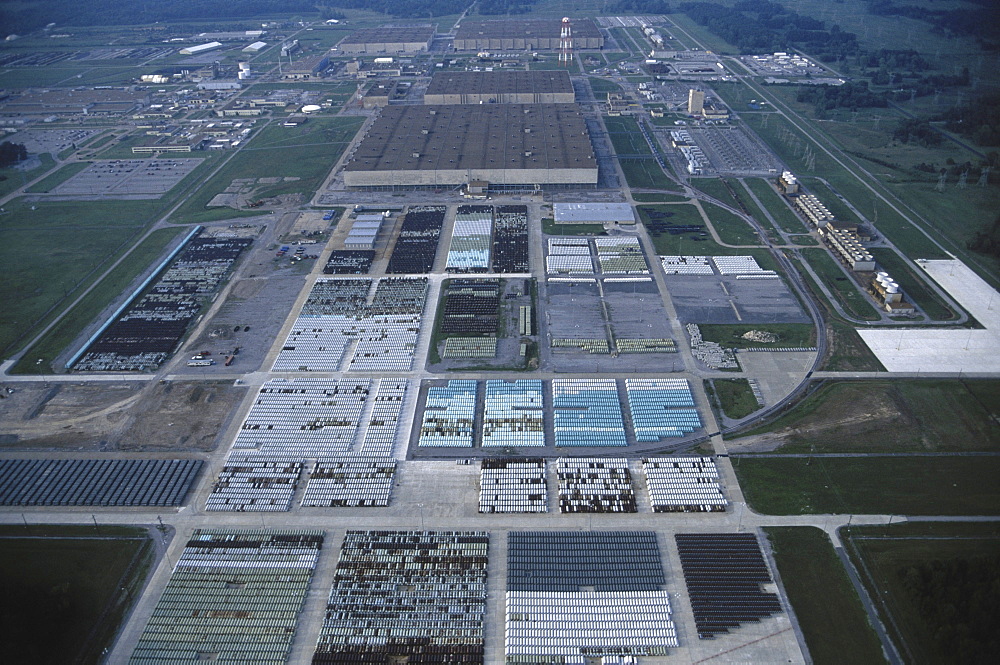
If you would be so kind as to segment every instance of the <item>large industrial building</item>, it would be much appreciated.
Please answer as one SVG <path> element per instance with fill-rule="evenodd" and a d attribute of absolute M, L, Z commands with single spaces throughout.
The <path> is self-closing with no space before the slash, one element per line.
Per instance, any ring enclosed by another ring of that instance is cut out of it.
<path fill-rule="evenodd" d="M 534 104 L 571 103 L 575 101 L 574 89 L 566 70 L 550 71 L 486 71 L 440 72 L 435 74 L 425 93 L 424 104 L 467 104 L 500 103 Z"/>
<path fill-rule="evenodd" d="M 430 25 L 424 26 L 390 27 L 367 28 L 357 30 L 343 39 L 338 46 L 341 52 L 349 54 L 413 53 L 424 52 L 428 51 L 434 36 L 436 28 Z"/>
<path fill-rule="evenodd" d="M 560 48 L 561 33 L 563 25 L 558 19 L 541 20 L 537 19 L 502 21 L 498 20 L 490 21 L 471 20 L 465 19 L 459 27 L 454 38 L 454 49 L 459 50 L 484 51 L 495 50 L 555 50 Z M 572 48 L 577 50 L 586 49 L 601 49 L 604 45 L 604 38 L 595 23 L 590 18 L 571 21 Z"/>
<path fill-rule="evenodd" d="M 598 167 L 590 137 L 580 108 L 574 104 L 508 104 L 476 105 L 387 106 L 369 128 L 343 168 L 345 186 L 362 188 L 455 186 L 481 181 L 493 189 L 529 189 L 557 186 L 595 186 L 598 181 Z"/>

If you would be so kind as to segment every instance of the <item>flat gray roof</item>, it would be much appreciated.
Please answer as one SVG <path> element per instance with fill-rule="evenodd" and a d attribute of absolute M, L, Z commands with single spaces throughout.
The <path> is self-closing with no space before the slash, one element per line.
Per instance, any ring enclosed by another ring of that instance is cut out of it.
<path fill-rule="evenodd" d="M 340 44 L 393 43 L 405 43 L 428 42 L 434 37 L 436 27 L 428 25 L 425 26 L 383 27 L 358 29 L 343 39 Z"/>
<path fill-rule="evenodd" d="M 385 106 L 345 167 L 346 171 L 499 169 L 597 169 L 597 163 L 588 131 L 580 107 L 575 104 L 511 104 L 473 105 Z"/>
<path fill-rule="evenodd" d="M 464 19 L 456 32 L 455 39 L 460 40 L 487 38 L 497 39 L 535 37 L 559 39 L 562 26 L 560 19 L 525 19 L 503 20 L 474 20 Z M 572 36 L 582 38 L 598 38 L 602 36 L 596 24 L 589 18 L 573 20 L 571 24 Z"/>
<path fill-rule="evenodd" d="M 426 91 L 427 95 L 459 94 L 482 95 L 496 95 L 518 93 L 573 93 L 573 88 L 568 72 L 564 70 L 537 71 L 454 72 L 436 72 Z"/>
<path fill-rule="evenodd" d="M 611 223 L 616 222 L 635 223 L 635 217 L 631 205 L 627 203 L 553 203 L 554 219 L 556 223 Z"/>

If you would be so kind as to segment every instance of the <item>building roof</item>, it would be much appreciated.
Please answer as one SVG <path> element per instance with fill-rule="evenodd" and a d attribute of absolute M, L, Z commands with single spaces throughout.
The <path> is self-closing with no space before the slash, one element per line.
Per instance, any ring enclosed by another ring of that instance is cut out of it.
<path fill-rule="evenodd" d="M 358 29 L 343 39 L 340 44 L 393 43 L 404 43 L 427 42 L 432 40 L 436 30 L 434 26 L 425 26 L 382 27 Z"/>
<path fill-rule="evenodd" d="M 463 94 L 478 95 L 495 95 L 519 93 L 573 93 L 573 88 L 568 72 L 564 70 L 535 71 L 453 72 L 436 72 L 426 91 L 427 95 Z"/>
<path fill-rule="evenodd" d="M 627 203 L 553 203 L 554 219 L 556 223 L 635 223 L 635 216 L 631 205 Z"/>
<path fill-rule="evenodd" d="M 385 106 L 344 168 L 348 171 L 499 169 L 597 169 L 597 163 L 582 112 L 577 104 L 514 104 L 474 105 Z"/>
<path fill-rule="evenodd" d="M 559 39 L 563 24 L 557 19 L 480 20 L 464 19 L 455 34 L 455 40 L 464 40 L 484 38 L 499 39 L 510 38 L 541 37 Z M 598 38 L 602 36 L 596 24 L 589 18 L 572 20 L 571 25 L 573 38 Z"/>

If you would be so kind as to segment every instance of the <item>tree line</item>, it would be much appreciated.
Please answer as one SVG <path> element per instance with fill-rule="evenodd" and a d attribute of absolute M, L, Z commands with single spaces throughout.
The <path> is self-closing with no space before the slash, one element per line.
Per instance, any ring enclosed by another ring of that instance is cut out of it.
<path fill-rule="evenodd" d="M 12 143 L 8 141 L 0 142 L 0 167 L 7 167 L 15 164 L 28 158 L 28 154 L 25 145 Z"/>

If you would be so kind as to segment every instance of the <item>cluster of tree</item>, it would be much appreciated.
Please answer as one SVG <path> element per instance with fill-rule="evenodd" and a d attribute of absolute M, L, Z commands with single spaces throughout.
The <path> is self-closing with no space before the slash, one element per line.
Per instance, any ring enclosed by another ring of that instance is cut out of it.
<path fill-rule="evenodd" d="M 917 608 L 925 628 L 924 636 L 934 643 L 939 656 L 950 662 L 969 664 L 994 663 L 996 654 L 1000 652 L 1000 593 L 1000 554 L 982 557 L 939 560 L 908 567 L 899 571 L 904 586 Z M 994 249 L 1000 252 L 1000 218 L 993 225 L 993 239 L 999 242 Z"/>
<path fill-rule="evenodd" d="M 857 61 L 859 66 L 869 69 L 916 72 L 924 71 L 930 68 L 930 64 L 915 50 L 904 50 L 878 49 L 878 50 L 859 54 Z"/>
<path fill-rule="evenodd" d="M 396 0 L 325 0 L 326 4 L 334 8 L 367 10 L 382 13 L 390 16 L 402 18 L 430 18 L 452 14 L 458 14 L 465 10 L 470 4 L 469 0 L 407 0 L 403 2 Z M 522 0 L 517 4 L 527 4 L 532 0 Z"/>
<path fill-rule="evenodd" d="M 476 6 L 476 11 L 482 15 L 506 15 L 523 14 L 529 12 L 536 0 L 479 0 Z"/>
<path fill-rule="evenodd" d="M 10 166 L 27 159 L 28 155 L 26 148 L 23 144 L 17 144 L 6 141 L 0 144 L 0 167 L 5 167 Z"/>
<path fill-rule="evenodd" d="M 1000 216 L 998 216 L 990 227 L 977 231 L 967 244 L 967 247 L 971 250 L 994 257 L 1000 258 Z M 995 650 L 994 653 L 999 652 Z"/>
<path fill-rule="evenodd" d="M 800 86 L 797 95 L 797 100 L 802 103 L 813 103 L 817 117 L 824 117 L 827 111 L 837 109 L 848 109 L 853 111 L 860 108 L 881 107 L 887 107 L 887 101 L 884 95 L 870 91 L 867 83 L 863 81 L 849 82 L 839 86 L 822 85 L 818 86 Z"/>
<path fill-rule="evenodd" d="M 1000 94 L 994 93 L 976 98 L 961 106 L 957 106 L 944 113 L 939 115 L 932 119 L 945 121 L 945 129 L 959 134 L 974 141 L 982 146 L 991 147 L 1000 146 Z"/>
<path fill-rule="evenodd" d="M 925 147 L 941 145 L 943 138 L 942 134 L 934 129 L 927 120 L 919 119 L 904 119 L 899 122 L 892 135 L 894 139 L 902 143 L 917 144 Z"/>
<path fill-rule="evenodd" d="M 894 16 L 910 18 L 923 21 L 930 24 L 934 32 L 946 34 L 966 35 L 989 41 L 996 45 L 996 26 L 1000 24 L 1000 8 L 994 0 L 968 0 L 979 7 L 971 8 L 932 9 L 928 7 L 896 3 L 891 0 L 868 0 L 867 7 L 870 14 L 881 16 Z"/>
<path fill-rule="evenodd" d="M 0 24 L 6 32 L 24 33 L 41 28 L 51 22 L 61 25 L 85 26 L 102 25 L 131 25 L 172 20 L 225 19 L 267 15 L 301 13 L 316 13 L 315 0 L 127 0 L 110 4 L 102 0 L 75 0 L 71 3 L 60 0 L 37 0 L 29 3 L 0 3 Z M 341 5 L 339 0 L 333 4 Z"/>
<path fill-rule="evenodd" d="M 680 9 L 698 23 L 739 48 L 742 53 L 758 53 L 785 50 L 797 46 L 809 51 L 813 55 L 824 61 L 834 61 L 858 52 L 858 45 L 856 35 L 843 31 L 836 23 L 827 28 L 823 22 L 808 16 L 803 16 L 769 0 L 740 0 L 731 8 L 707 2 L 690 2 L 680 5 Z"/>
<path fill-rule="evenodd" d="M 644 14 L 668 14 L 673 12 L 673 10 L 666 0 L 619 0 L 608 4 L 603 11 L 613 14 L 622 14 L 632 12 Z"/>

